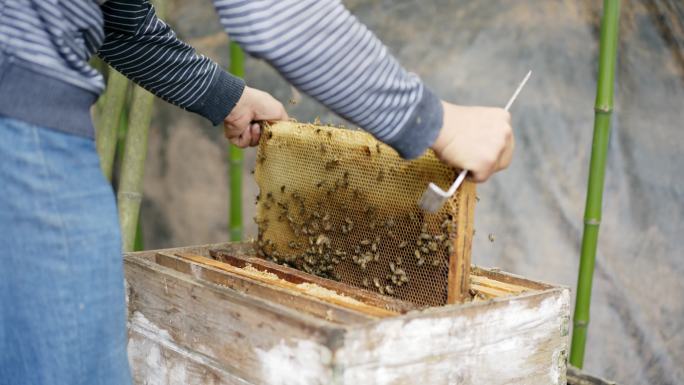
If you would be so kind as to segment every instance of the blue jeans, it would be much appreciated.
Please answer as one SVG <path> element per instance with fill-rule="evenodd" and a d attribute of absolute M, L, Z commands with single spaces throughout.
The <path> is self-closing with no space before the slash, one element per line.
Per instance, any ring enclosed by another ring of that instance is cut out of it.
<path fill-rule="evenodd" d="M 121 247 L 116 207 L 111 187 L 100 171 L 99 160 L 92 140 L 35 126 L 0 116 L 0 385 L 131 385 L 131 380 L 126 351 L 126 318 Z"/>

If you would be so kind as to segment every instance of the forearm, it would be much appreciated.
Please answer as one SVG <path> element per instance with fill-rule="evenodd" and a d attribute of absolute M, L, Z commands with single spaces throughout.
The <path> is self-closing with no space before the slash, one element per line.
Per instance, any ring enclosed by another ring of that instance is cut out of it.
<path fill-rule="evenodd" d="M 158 18 L 148 0 L 111 0 L 101 6 L 105 23 L 105 41 L 97 54 L 117 70 L 151 92 L 165 100 L 178 106 L 206 117 L 214 124 L 220 123 L 229 113 L 239 99 L 244 88 L 244 82 L 221 69 L 217 64 L 204 56 L 197 54 L 193 48 L 179 40 L 171 28 Z"/>
<path fill-rule="evenodd" d="M 394 147 L 403 157 L 412 158 L 419 155 L 434 142 L 442 123 L 442 108 L 438 99 L 425 87 L 417 76 L 408 72 L 387 52 L 387 48 L 337 0 L 268 0 L 264 1 L 214 0 L 221 22 L 231 37 L 252 55 L 267 60 L 298 88 L 315 98 L 339 114 L 375 135 L 379 139 Z"/>

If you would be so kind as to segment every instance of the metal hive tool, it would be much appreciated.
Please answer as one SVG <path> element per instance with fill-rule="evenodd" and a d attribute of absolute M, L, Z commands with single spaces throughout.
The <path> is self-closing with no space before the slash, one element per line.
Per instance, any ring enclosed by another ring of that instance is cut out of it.
<path fill-rule="evenodd" d="M 475 200 L 475 185 L 467 181 L 436 213 L 423 212 L 417 203 L 427 184 L 432 181 L 441 186 L 449 186 L 459 171 L 442 164 L 429 149 L 421 158 L 410 161 L 402 160 L 394 150 L 361 131 L 291 122 L 281 122 L 265 126 L 258 149 L 255 175 L 260 191 L 255 219 L 259 227 L 258 256 L 314 274 L 426 306 L 434 306 L 461 301 L 468 294 L 473 215 Z"/>

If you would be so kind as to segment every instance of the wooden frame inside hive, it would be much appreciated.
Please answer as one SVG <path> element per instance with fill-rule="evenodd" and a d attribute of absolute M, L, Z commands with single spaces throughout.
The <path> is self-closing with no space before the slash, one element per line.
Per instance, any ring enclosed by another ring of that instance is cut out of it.
<path fill-rule="evenodd" d="M 466 181 L 438 213 L 426 213 L 419 208 L 417 202 L 430 181 L 444 188 L 452 183 L 458 171 L 441 163 L 430 150 L 415 160 L 405 161 L 393 150 L 365 132 L 291 122 L 280 122 L 264 127 L 258 150 L 255 177 L 260 190 L 255 221 L 259 226 L 258 252 L 261 257 L 317 275 L 396 297 L 423 306 L 435 306 L 462 301 L 468 292 L 475 195 L 475 185 Z"/>

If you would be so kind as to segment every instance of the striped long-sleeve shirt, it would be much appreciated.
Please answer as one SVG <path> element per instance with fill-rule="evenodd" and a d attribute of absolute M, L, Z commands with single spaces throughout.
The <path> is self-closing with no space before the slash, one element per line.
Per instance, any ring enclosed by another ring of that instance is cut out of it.
<path fill-rule="evenodd" d="M 443 121 L 440 101 L 425 87 L 417 76 L 406 71 L 388 51 L 386 47 L 337 0 L 213 0 L 220 19 L 227 33 L 249 53 L 268 61 L 293 84 L 331 109 L 374 135 L 379 139 L 397 149 L 402 156 L 411 158 L 420 155 L 435 139 Z"/>
<path fill-rule="evenodd" d="M 103 87 L 102 76 L 86 63 L 92 54 L 97 53 L 120 72 L 165 100 L 206 117 L 216 125 L 226 116 L 240 97 L 244 84 L 179 40 L 168 26 L 157 18 L 148 0 L 15 0 L 0 0 L 0 114 L 83 135 L 93 135 L 87 110 Z M 441 125 L 442 114 L 440 102 L 415 76 L 405 71 L 387 51 L 385 47 L 336 0 L 215 0 L 215 6 L 228 33 L 252 55 L 266 59 L 294 84 L 345 117 L 394 147 L 405 157 L 416 157 L 433 142 Z"/>

